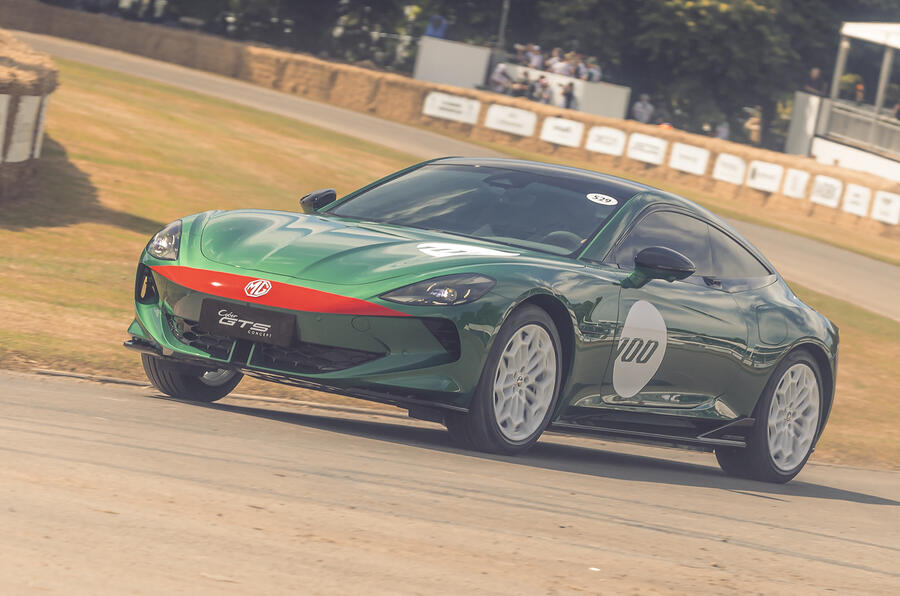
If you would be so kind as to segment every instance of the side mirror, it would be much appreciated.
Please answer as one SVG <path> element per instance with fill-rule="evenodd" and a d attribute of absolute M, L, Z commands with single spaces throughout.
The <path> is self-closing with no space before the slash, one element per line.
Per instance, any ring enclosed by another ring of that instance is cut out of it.
<path fill-rule="evenodd" d="M 668 248 L 659 246 L 652 246 L 638 252 L 634 259 L 635 270 L 622 282 L 622 286 L 628 288 L 637 288 L 654 279 L 663 279 L 670 282 L 684 279 L 694 274 L 696 270 L 694 263 L 685 256 L 678 252 Z"/>
<path fill-rule="evenodd" d="M 301 212 L 310 214 L 313 213 L 337 200 L 337 194 L 334 188 L 315 190 L 300 199 Z"/>

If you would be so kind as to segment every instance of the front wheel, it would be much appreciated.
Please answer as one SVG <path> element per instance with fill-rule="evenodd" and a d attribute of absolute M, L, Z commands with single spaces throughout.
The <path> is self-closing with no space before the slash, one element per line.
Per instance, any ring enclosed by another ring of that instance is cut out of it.
<path fill-rule="evenodd" d="M 720 448 L 716 450 L 716 457 L 723 470 L 728 474 L 768 482 L 785 483 L 797 475 L 810 457 L 822 418 L 822 383 L 820 370 L 814 358 L 806 351 L 798 351 L 790 354 L 779 364 L 766 386 L 757 409 L 757 420 L 745 448 Z"/>
<path fill-rule="evenodd" d="M 173 361 L 142 353 L 142 364 L 148 378 L 156 389 L 169 396 L 184 400 L 202 402 L 214 402 L 230 394 L 241 380 L 243 375 L 239 372 L 229 369 L 205 369 L 200 367 Z"/>
<path fill-rule="evenodd" d="M 514 311 L 500 329 L 486 360 L 469 412 L 465 414 L 450 414 L 445 421 L 452 438 L 462 446 L 492 453 L 518 454 L 524 452 L 536 442 L 548 424 L 560 389 L 561 369 L 560 339 L 554 323 L 543 309 L 527 305 Z"/>

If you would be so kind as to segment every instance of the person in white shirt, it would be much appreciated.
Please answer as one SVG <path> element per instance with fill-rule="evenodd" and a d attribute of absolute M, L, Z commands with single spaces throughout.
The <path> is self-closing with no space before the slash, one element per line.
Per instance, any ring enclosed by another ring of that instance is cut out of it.
<path fill-rule="evenodd" d="M 506 71 L 506 65 L 503 63 L 499 63 L 495 68 L 489 79 L 490 87 L 492 91 L 500 93 L 506 93 L 511 82 L 511 78 Z"/>
<path fill-rule="evenodd" d="M 534 44 L 530 44 L 526 52 L 526 57 L 528 60 L 528 64 L 531 68 L 538 69 L 542 69 L 544 60 L 543 55 L 540 50 L 540 46 Z"/>
<path fill-rule="evenodd" d="M 562 58 L 552 65 L 550 69 L 551 73 L 569 76 L 574 76 L 574 54 L 570 52 L 566 55 L 564 59 Z"/>
<path fill-rule="evenodd" d="M 551 71 L 556 64 L 562 60 L 562 52 L 561 48 L 557 47 L 552 50 L 550 57 L 545 61 L 545 69 Z"/>
<path fill-rule="evenodd" d="M 632 108 L 632 114 L 634 119 L 642 123 L 648 123 L 651 121 L 654 111 L 654 106 L 649 101 L 649 94 L 641 94 L 639 101 L 634 104 Z"/>

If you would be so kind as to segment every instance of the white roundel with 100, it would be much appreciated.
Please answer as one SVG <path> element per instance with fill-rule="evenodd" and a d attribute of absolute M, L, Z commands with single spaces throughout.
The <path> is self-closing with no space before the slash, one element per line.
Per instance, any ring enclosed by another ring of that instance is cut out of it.
<path fill-rule="evenodd" d="M 657 371 L 664 357 L 667 345 L 667 329 L 661 313 L 650 303 L 640 299 L 632 305 L 626 317 L 616 349 L 613 373 L 613 388 L 619 396 L 627 398 L 638 394 L 653 377 Z"/>

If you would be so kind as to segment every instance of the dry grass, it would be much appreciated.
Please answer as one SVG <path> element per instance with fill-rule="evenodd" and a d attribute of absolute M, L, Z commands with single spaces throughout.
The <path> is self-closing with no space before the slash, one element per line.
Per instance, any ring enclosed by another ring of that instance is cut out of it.
<path fill-rule="evenodd" d="M 54 96 L 48 116 L 46 141 L 37 184 L 21 201 L 0 208 L 0 366 L 10 368 L 48 367 L 142 378 L 138 357 L 120 347 L 132 315 L 133 276 L 136 260 L 150 236 L 172 219 L 203 210 L 252 207 L 296 210 L 298 197 L 315 188 L 335 187 L 341 194 L 418 160 L 413 157 L 269 114 L 95 68 L 60 61 L 62 84 Z M 262 385 L 256 389 L 272 392 L 272 386 Z"/>
<path fill-rule="evenodd" d="M 44 367 L 143 379 L 137 356 L 120 347 L 132 315 L 133 274 L 136 261 L 149 236 L 168 222 L 186 214 L 213 208 L 261 207 L 293 210 L 300 195 L 315 188 L 334 186 L 342 193 L 417 160 L 410 156 L 286 119 L 140 80 L 77 64 L 61 62 L 62 85 L 52 101 L 38 186 L 20 203 L 0 208 L 0 367 L 24 369 Z M 841 327 L 842 343 L 836 408 L 815 460 L 896 468 L 900 459 L 900 440 L 894 430 L 900 417 L 899 386 L 895 364 L 900 358 L 900 324 L 802 288 L 795 288 L 810 304 L 827 314 Z M 329 401 L 351 400 L 259 383 L 241 384 L 242 391 Z"/>

